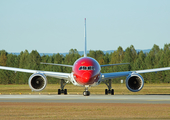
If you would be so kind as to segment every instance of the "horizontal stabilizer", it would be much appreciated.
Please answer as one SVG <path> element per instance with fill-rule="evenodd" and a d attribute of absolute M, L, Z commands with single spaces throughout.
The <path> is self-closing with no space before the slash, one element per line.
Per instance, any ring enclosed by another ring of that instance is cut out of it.
<path fill-rule="evenodd" d="M 120 65 L 131 64 L 129 63 L 120 63 L 118 64 L 111 64 L 103 65 L 99 65 L 102 67 L 113 66 Z"/>
<path fill-rule="evenodd" d="M 49 63 L 45 63 L 41 62 L 41 64 L 52 65 L 60 66 L 67 67 L 74 67 L 71 65 L 59 64 Z"/>

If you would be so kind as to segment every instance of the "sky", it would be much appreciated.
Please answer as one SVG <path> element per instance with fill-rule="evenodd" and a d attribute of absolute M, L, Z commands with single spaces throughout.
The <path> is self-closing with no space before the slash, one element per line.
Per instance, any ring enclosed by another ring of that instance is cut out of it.
<path fill-rule="evenodd" d="M 76 49 L 79 51 L 84 51 L 84 18 L 86 18 L 87 38 L 87 50 L 101 50 L 105 51 L 110 50 L 116 50 L 120 45 L 124 50 L 132 45 L 137 49 L 151 49 L 155 43 L 161 48 L 163 48 L 165 44 L 170 44 L 170 0 L 0 0 L 0 50 L 5 50 L 8 52 L 19 52 L 24 51 L 27 49 L 30 53 L 32 50 L 36 50 L 40 53 L 62 53 L 69 52 L 70 49 Z"/>

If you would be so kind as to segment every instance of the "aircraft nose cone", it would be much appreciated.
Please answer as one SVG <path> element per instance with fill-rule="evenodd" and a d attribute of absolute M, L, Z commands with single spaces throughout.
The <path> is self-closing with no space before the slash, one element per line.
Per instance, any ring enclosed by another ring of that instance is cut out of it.
<path fill-rule="evenodd" d="M 83 72 L 82 78 L 82 82 L 85 83 L 90 83 L 91 81 L 92 74 L 89 72 L 85 72 L 84 74 Z"/>

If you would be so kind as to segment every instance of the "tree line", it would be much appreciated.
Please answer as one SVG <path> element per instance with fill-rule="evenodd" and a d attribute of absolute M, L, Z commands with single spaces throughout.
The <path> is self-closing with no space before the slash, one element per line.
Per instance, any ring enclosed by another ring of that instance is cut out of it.
<path fill-rule="evenodd" d="M 125 71 L 130 71 L 148 69 L 164 67 L 170 67 L 170 44 L 165 44 L 163 49 L 160 49 L 158 45 L 154 45 L 152 49 L 151 49 L 149 53 L 143 53 L 143 51 L 137 52 L 136 51 L 133 45 L 132 45 L 124 50 L 123 49 L 123 48 L 119 46 L 117 50 L 112 53 L 108 53 L 104 54 L 103 51 L 99 50 L 93 51 L 95 50 L 90 50 L 88 54 L 88 56 L 93 58 L 97 60 L 98 61 L 100 65 L 106 64 L 125 63 L 131 63 L 127 65 L 112 66 L 110 67 L 103 67 L 101 70 L 102 73 L 116 72 Z M 40 64 L 40 62 L 51 63 L 64 64 L 73 65 L 76 60 L 81 57 L 82 57 L 78 52 L 76 49 L 71 49 L 68 54 L 64 56 L 58 53 L 51 56 L 47 55 L 44 55 L 40 56 L 40 55 L 36 50 L 32 50 L 29 54 L 28 50 L 22 51 L 19 55 L 11 54 L 7 53 L 5 50 L 1 50 L 0 53 L 0 65 L 3 66 L 15 67 L 20 68 L 37 70 L 48 71 L 71 73 L 72 69 L 71 68 L 58 66 L 46 65 Z M 31 74 L 27 73 L 16 72 L 12 71 L 0 70 L 0 84 L 28 84 L 28 78 L 29 78 Z M 169 83 L 170 81 L 170 71 L 161 71 L 163 72 L 152 73 L 140 74 L 144 77 L 145 83 Z M 55 78 L 47 77 L 48 81 L 48 83 L 53 84 L 59 83 L 60 81 L 59 80 Z M 117 78 L 112 80 L 113 83 L 120 83 L 121 79 L 125 80 L 127 78 L 125 77 L 121 77 L 121 78 Z"/>

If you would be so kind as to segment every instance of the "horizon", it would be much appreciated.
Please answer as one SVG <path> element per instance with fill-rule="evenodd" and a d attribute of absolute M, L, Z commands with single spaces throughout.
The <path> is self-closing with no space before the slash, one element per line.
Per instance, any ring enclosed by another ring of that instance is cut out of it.
<path fill-rule="evenodd" d="M 52 56 L 50 55 L 57 54 L 64 55 L 64 56 L 70 53 L 68 52 L 70 51 L 63 53 L 43 53 L 36 51 L 41 55 L 39 56 L 47 55 Z M 143 51 L 143 53 L 149 53 L 151 49 L 146 49 L 142 50 L 138 49 L 135 49 L 137 53 L 138 52 Z M 108 53 L 110 54 L 114 52 L 115 51 L 117 50 L 108 50 L 106 51 L 100 50 L 101 51 L 105 54 Z M 19 55 L 21 52 L 25 52 L 24 51 L 18 52 L 9 52 L 5 51 L 9 54 Z M 84 55 L 84 51 L 79 51 L 77 52 L 81 55 Z M 90 50 L 89 50 L 87 50 L 87 55 L 89 52 L 90 51 L 92 50 Z M 93 50 L 92 51 L 97 51 L 99 50 L 94 50 Z M 30 53 L 32 52 L 27 51 Z M 71 49 L 70 48 L 70 50 L 71 50 Z M 125 51 L 125 50 L 124 49 L 124 51 Z"/>

